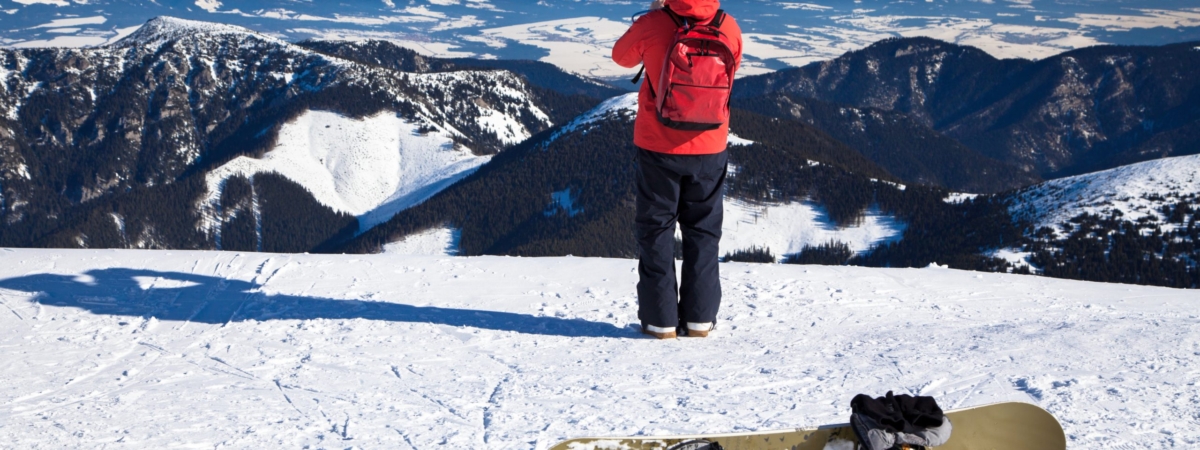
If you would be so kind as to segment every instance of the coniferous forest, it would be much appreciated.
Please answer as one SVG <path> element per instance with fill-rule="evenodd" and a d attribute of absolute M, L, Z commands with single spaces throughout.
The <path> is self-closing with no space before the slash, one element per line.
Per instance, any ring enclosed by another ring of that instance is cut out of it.
<path fill-rule="evenodd" d="M 1065 228 L 1066 238 L 1055 238 L 1055 232 L 1048 228 L 1039 229 L 1028 241 L 1026 248 L 1031 252 L 1030 263 L 1047 276 L 1082 280 L 1155 285 L 1184 288 L 1200 288 L 1200 265 L 1197 258 L 1200 232 L 1193 212 L 1200 203 L 1192 202 L 1167 207 L 1168 224 L 1123 221 L 1119 215 L 1100 216 L 1092 214 L 1084 214 L 1074 217 Z"/>

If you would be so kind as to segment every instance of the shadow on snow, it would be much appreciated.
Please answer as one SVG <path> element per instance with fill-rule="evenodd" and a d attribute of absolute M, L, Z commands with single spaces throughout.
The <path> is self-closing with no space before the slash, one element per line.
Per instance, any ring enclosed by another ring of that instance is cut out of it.
<path fill-rule="evenodd" d="M 89 271 L 85 273 L 92 281 L 76 275 L 36 274 L 0 280 L 0 288 L 37 294 L 33 300 L 44 305 L 79 308 L 95 314 L 147 317 L 170 321 L 185 321 L 214 324 L 252 320 L 366 319 L 382 321 L 422 323 L 471 327 L 528 334 L 573 337 L 632 337 L 630 331 L 611 324 L 580 319 L 535 316 L 516 313 L 415 306 L 395 303 L 306 297 L 293 295 L 268 295 L 258 291 L 259 285 L 251 282 L 184 273 L 118 268 Z M 171 287 L 161 287 L 157 284 L 167 284 Z"/>

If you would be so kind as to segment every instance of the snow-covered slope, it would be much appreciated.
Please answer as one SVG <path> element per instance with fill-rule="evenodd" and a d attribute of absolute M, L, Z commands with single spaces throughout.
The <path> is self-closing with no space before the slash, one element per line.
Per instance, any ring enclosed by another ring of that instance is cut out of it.
<path fill-rule="evenodd" d="M 262 38 L 266 35 L 260 35 L 249 29 L 238 26 L 220 23 L 190 20 L 174 17 L 164 16 L 152 19 L 128 35 L 113 43 L 114 47 L 139 47 L 156 48 L 169 42 L 187 38 L 200 34 L 210 37 L 226 36 Z"/>
<path fill-rule="evenodd" d="M 304 90 L 318 90 L 331 85 L 349 85 L 392 96 L 406 108 L 416 111 L 410 118 L 461 137 L 488 135 L 505 145 L 514 144 L 551 125 L 547 114 L 536 105 L 524 81 L 510 72 L 469 70 L 441 73 L 409 74 L 353 62 L 317 53 L 303 47 L 235 26 L 165 17 L 158 17 L 148 22 L 134 33 L 113 45 L 111 50 L 134 48 L 142 52 L 152 52 L 163 46 L 171 46 L 178 52 L 207 64 L 211 76 L 220 80 L 217 65 L 230 72 L 249 72 L 245 66 L 259 61 L 236 61 L 254 56 L 242 48 L 269 48 L 272 58 L 285 60 L 283 67 L 271 67 L 269 76 Z M 532 124 L 539 129 L 530 130 Z"/>
<path fill-rule="evenodd" d="M 458 255 L 461 238 L 461 230 L 448 227 L 438 227 L 407 236 L 402 240 L 384 245 L 382 253 L 397 255 L 451 256 Z"/>
<path fill-rule="evenodd" d="M 905 228 L 904 222 L 875 210 L 867 210 L 861 223 L 855 226 L 839 227 L 832 221 L 820 206 L 809 202 L 799 202 L 780 204 L 756 204 L 729 197 L 724 203 L 724 217 L 720 253 L 724 254 L 753 247 L 767 248 L 782 262 L 783 256 L 799 253 L 807 246 L 816 247 L 831 242 L 841 242 L 847 244 L 853 252 L 861 254 L 879 245 L 899 240 Z"/>
<path fill-rule="evenodd" d="M 0 178 L 5 179 L 0 215 L 9 224 L 24 220 L 46 221 L 33 228 L 57 228 L 54 218 L 87 213 L 89 200 L 111 195 L 121 203 L 143 188 L 174 197 L 155 200 L 180 205 L 196 205 L 196 209 L 162 218 L 154 208 L 139 208 L 138 217 L 128 217 L 131 230 L 114 230 L 118 239 L 88 239 L 83 236 L 107 235 L 107 231 L 63 230 L 81 245 L 132 246 L 141 241 L 175 248 L 221 248 L 221 228 L 241 213 L 228 205 L 219 209 L 225 179 L 234 174 L 249 175 L 266 171 L 278 172 L 314 194 L 321 204 L 359 216 L 361 226 L 369 227 L 428 197 L 487 161 L 489 156 L 552 126 L 550 108 L 525 77 L 506 70 L 463 70 L 434 73 L 412 73 L 336 57 L 236 26 L 159 16 L 113 45 L 95 48 L 19 50 L 0 49 L 0 149 Z M 191 177 L 202 177 L 217 170 L 206 178 L 207 195 L 170 189 L 169 185 L 193 186 Z M 182 221 L 178 216 L 199 212 L 199 220 Z M 14 245 L 43 246 L 47 243 L 9 241 Z M 263 155 L 261 161 L 237 155 Z"/>
<path fill-rule="evenodd" d="M 1200 154 L 1154 160 L 1094 173 L 1048 181 L 1017 192 L 1013 195 L 1010 210 L 1014 216 L 1031 221 L 1037 228 L 1049 227 L 1061 233 L 1061 226 L 1077 216 L 1087 213 L 1104 217 L 1117 213 L 1125 220 L 1132 222 L 1143 220 L 1152 223 L 1165 223 L 1162 206 L 1174 206 L 1182 201 L 1196 204 L 1200 196 Z"/>
<path fill-rule="evenodd" d="M 632 121 L 636 118 L 638 110 L 638 92 L 633 92 L 608 99 L 586 113 L 574 119 L 554 132 L 542 145 L 548 145 L 564 135 L 577 132 L 586 134 L 588 130 L 598 122 L 606 119 L 617 120 L 622 119 Z"/>
<path fill-rule="evenodd" d="M 1193 448 L 1200 445 L 1200 399 L 1196 386 L 1200 361 L 1200 305 L 1191 291 L 945 270 L 722 264 L 724 299 L 718 331 L 707 339 L 651 340 L 636 333 L 636 261 L 580 258 L 433 257 L 241 254 L 214 252 L 89 251 L 0 249 L 0 361 L 0 441 L 15 448 L 186 447 L 287 448 L 543 448 L 569 436 L 749 431 L 845 422 L 854 394 L 904 393 L 933 395 L 950 408 L 1007 400 L 1032 402 L 1050 410 L 1063 424 L 1072 448 Z"/>
<path fill-rule="evenodd" d="M 472 172 L 492 157 L 473 155 L 469 150 L 460 148 L 444 133 L 435 132 L 421 133 L 417 126 L 388 111 L 360 120 L 325 111 L 309 111 L 281 128 L 276 146 L 261 159 L 240 157 L 207 174 L 208 194 L 207 202 L 210 209 L 218 208 L 223 185 L 230 176 L 253 177 L 256 173 L 276 172 L 308 189 L 318 201 L 336 211 L 350 213 L 360 218 L 360 229 L 364 230 L 385 221 L 397 212 L 423 201 L 448 185 Z"/>

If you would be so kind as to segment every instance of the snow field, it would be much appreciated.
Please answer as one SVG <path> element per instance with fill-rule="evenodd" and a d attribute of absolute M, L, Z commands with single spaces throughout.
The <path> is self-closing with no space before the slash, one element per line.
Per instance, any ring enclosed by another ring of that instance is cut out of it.
<path fill-rule="evenodd" d="M 895 392 L 936 396 L 948 409 L 1012 399 L 1040 404 L 1061 419 L 1072 448 L 1189 448 L 1200 445 L 1200 398 L 1196 386 L 1200 365 L 1200 304 L 1194 291 L 949 270 L 722 264 L 724 300 L 717 331 L 707 339 L 652 340 L 636 333 L 635 261 L 614 259 L 251 254 L 215 252 L 0 249 L 0 359 L 0 441 L 17 448 L 167 447 L 544 448 L 568 436 L 752 431 L 845 422 L 853 394 Z"/>
<path fill-rule="evenodd" d="M 988 256 L 1002 259 L 1013 265 L 1015 267 L 1026 266 L 1030 266 L 1029 258 L 1032 256 L 1032 252 L 1023 251 L 1019 248 L 1000 248 L 987 253 Z"/>
<path fill-rule="evenodd" d="M 483 37 L 496 40 L 510 40 L 544 49 L 549 53 L 539 60 L 556 65 L 566 71 L 595 78 L 614 78 L 631 77 L 636 73 L 636 69 L 629 69 L 621 67 L 611 60 L 611 50 L 613 45 L 624 33 L 630 24 L 599 17 L 579 17 L 486 29 L 479 31 Z"/>
<path fill-rule="evenodd" d="M 815 247 L 833 241 L 846 243 L 854 253 L 863 253 L 878 245 L 899 240 L 906 226 L 900 221 L 873 208 L 867 211 L 861 224 L 848 227 L 839 227 L 829 219 L 822 207 L 809 202 L 797 202 L 781 204 L 755 204 L 727 197 L 724 202 L 724 216 L 720 246 L 720 255 L 756 246 L 769 248 L 779 261 L 786 255 L 798 253 L 806 246 Z"/>
<path fill-rule="evenodd" d="M 207 205 L 216 208 L 224 182 L 235 174 L 248 177 L 267 172 L 278 173 L 308 189 L 317 201 L 333 209 L 359 216 L 361 231 L 390 219 L 397 212 L 419 203 L 490 161 L 490 156 L 476 156 L 468 150 L 456 147 L 449 137 L 441 133 L 419 133 L 418 126 L 387 111 L 359 120 L 326 111 L 308 111 L 281 127 L 276 146 L 261 159 L 239 157 L 207 174 L 208 192 Z"/>

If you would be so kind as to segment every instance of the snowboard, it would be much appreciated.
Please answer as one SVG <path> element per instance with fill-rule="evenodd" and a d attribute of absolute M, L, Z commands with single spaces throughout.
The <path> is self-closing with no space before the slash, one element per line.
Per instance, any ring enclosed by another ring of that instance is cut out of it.
<path fill-rule="evenodd" d="M 1010 402 L 986 405 L 955 410 L 945 413 L 954 428 L 946 444 L 930 449 L 943 450 L 1066 450 L 1065 434 L 1059 423 L 1051 414 L 1037 406 L 1028 403 Z M 729 434 L 629 437 L 598 437 L 570 439 L 552 446 L 549 450 L 665 450 L 677 445 L 700 439 L 718 443 L 724 450 L 856 450 L 858 441 L 848 423 L 812 428 Z"/>

